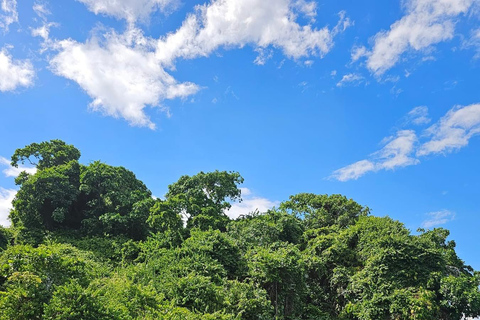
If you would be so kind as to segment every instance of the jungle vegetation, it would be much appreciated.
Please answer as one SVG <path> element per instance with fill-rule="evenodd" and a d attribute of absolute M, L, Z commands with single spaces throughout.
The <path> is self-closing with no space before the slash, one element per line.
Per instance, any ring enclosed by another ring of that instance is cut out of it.
<path fill-rule="evenodd" d="M 267 212 L 254 212 L 231 221 L 225 213 L 233 201 L 241 201 L 241 185 L 243 179 L 238 172 L 201 172 L 193 176 L 183 176 L 169 187 L 164 199 L 154 198 L 146 185 L 129 170 L 96 161 L 85 165 L 80 162 L 80 150 L 59 140 L 29 144 L 15 151 L 11 159 L 13 167 L 28 163 L 37 167 L 36 174 L 22 173 L 15 179 L 19 189 L 10 216 L 12 227 L 0 229 L 0 319 L 11 320 L 135 320 L 146 319 L 301 320 L 381 320 L 385 319 L 456 320 L 480 315 L 480 275 L 456 256 L 454 241 L 448 240 L 449 232 L 441 228 L 411 232 L 399 221 L 371 215 L 368 208 L 340 195 L 297 194 Z"/>

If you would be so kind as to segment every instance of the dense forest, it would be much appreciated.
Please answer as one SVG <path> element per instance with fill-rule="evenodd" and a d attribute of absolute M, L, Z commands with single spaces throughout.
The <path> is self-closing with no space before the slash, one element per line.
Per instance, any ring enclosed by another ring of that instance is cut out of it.
<path fill-rule="evenodd" d="M 0 319 L 11 320 L 53 319 L 57 320 L 226 319 L 382 320 L 393 319 L 457 320 L 480 315 L 480 275 L 462 261 L 455 252 L 455 242 L 447 240 L 450 232 L 440 228 L 413 233 L 401 223 L 390 218 L 370 215 L 368 208 L 340 195 L 297 194 L 267 212 L 252 212 L 235 220 L 229 219 L 225 213 L 233 201 L 241 201 L 240 186 L 244 179 L 236 172 L 212 172 L 183 177 L 169 186 L 164 199 L 154 198 L 148 188 L 130 171 L 122 167 L 114 167 L 98 161 L 86 165 L 79 162 L 80 150 L 59 140 L 35 143 L 14 151 L 11 164 L 16 167 L 26 163 L 36 166 L 36 174 L 21 173 L 15 181 L 19 188 L 10 215 L 12 227 L 0 229 Z"/>

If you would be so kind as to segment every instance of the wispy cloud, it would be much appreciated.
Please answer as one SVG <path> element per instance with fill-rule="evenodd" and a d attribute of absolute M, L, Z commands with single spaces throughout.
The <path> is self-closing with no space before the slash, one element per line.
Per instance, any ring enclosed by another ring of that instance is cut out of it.
<path fill-rule="evenodd" d="M 332 178 L 344 182 L 350 180 L 356 180 L 362 176 L 369 172 L 376 171 L 375 163 L 369 160 L 361 160 L 350 165 L 344 167 L 333 172 L 330 178 Z"/>
<path fill-rule="evenodd" d="M 474 56 L 475 60 L 480 58 L 480 28 L 475 28 L 477 29 L 471 30 L 470 35 L 468 38 L 463 41 L 462 45 L 462 49 L 470 48 L 474 48 L 476 52 Z"/>
<path fill-rule="evenodd" d="M 393 136 L 384 139 L 385 146 L 378 151 L 370 155 L 369 159 L 365 159 L 334 171 L 330 178 L 331 178 L 341 181 L 355 180 L 367 173 L 383 170 L 392 170 L 401 167 L 418 164 L 420 161 L 412 157 L 417 139 L 415 132 L 411 130 L 400 130 Z"/>
<path fill-rule="evenodd" d="M 55 22 L 49 22 L 47 18 L 51 13 L 47 7 L 47 5 L 45 2 L 41 2 L 35 1 L 33 7 L 34 11 L 41 20 L 41 25 L 35 28 L 31 28 L 31 33 L 33 37 L 41 37 L 44 41 L 41 52 L 46 51 L 51 44 L 50 41 L 50 28 L 59 26 L 59 24 Z"/>
<path fill-rule="evenodd" d="M 170 10 L 178 6 L 180 2 L 179 0 L 76 0 L 85 4 L 89 10 L 97 14 L 106 14 L 120 19 L 124 19 L 131 23 L 132 23 L 138 20 L 143 20 L 147 19 L 149 15 L 155 11 L 164 11 Z"/>
<path fill-rule="evenodd" d="M 354 73 L 350 73 L 343 76 L 341 80 L 335 85 L 338 87 L 342 87 L 348 84 L 353 85 L 358 85 L 363 82 L 364 82 L 365 78 L 362 75 Z"/>
<path fill-rule="evenodd" d="M 448 111 L 438 122 L 426 129 L 420 137 L 420 142 L 414 130 L 399 130 L 395 136 L 384 139 L 386 144 L 382 149 L 370 155 L 368 159 L 362 160 L 334 171 L 330 177 L 331 178 L 341 181 L 355 180 L 367 173 L 377 171 L 384 169 L 393 169 L 417 164 L 420 162 L 418 158 L 433 154 L 444 154 L 452 152 L 466 146 L 471 138 L 476 135 L 480 134 L 480 104 L 474 104 L 466 106 L 456 106 Z M 424 125 L 430 122 L 427 107 L 422 106 L 415 108 L 406 115 L 406 124 Z"/>
<path fill-rule="evenodd" d="M 443 225 L 455 219 L 455 213 L 448 210 L 440 210 L 442 211 L 431 212 L 426 214 L 427 218 L 427 219 L 422 222 L 422 227 L 428 229 L 439 226 Z"/>
<path fill-rule="evenodd" d="M 448 111 L 446 115 L 439 119 L 441 120 L 426 130 L 426 135 L 431 139 L 420 146 L 417 152 L 418 157 L 437 153 L 448 153 L 466 146 L 472 137 L 480 133 L 480 104 L 474 104 L 467 106 L 457 106 Z"/>
<path fill-rule="evenodd" d="M 354 46 L 351 52 L 351 60 L 352 62 L 356 62 L 358 60 L 363 57 L 368 56 L 368 51 L 365 46 L 356 46 L 355 48 Z"/>
<path fill-rule="evenodd" d="M 406 118 L 407 122 L 412 123 L 416 125 L 423 125 L 427 124 L 431 122 L 431 119 L 429 118 L 428 107 L 424 106 L 419 106 L 414 108 L 408 113 Z"/>
<path fill-rule="evenodd" d="M 18 22 L 17 1 L 15 0 L 1 0 L 0 7 L 0 29 L 4 29 L 4 32 L 8 32 L 9 26 L 14 23 Z"/>
<path fill-rule="evenodd" d="M 353 51 L 357 53 L 352 55 L 352 60 L 359 59 L 362 55 L 367 57 L 367 68 L 376 75 L 380 76 L 398 63 L 402 55 L 407 51 L 420 52 L 438 43 L 452 39 L 454 35 L 455 27 L 455 18 L 462 14 L 466 14 L 475 0 L 405 0 L 404 5 L 406 13 L 402 18 L 391 25 L 390 30 L 377 33 L 373 38 L 374 45 L 370 51 L 365 50 L 363 51 Z"/>

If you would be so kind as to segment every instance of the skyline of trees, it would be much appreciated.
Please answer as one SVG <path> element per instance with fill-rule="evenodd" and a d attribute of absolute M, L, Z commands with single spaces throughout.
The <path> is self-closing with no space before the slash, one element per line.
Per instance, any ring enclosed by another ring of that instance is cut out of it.
<path fill-rule="evenodd" d="M 234 200 L 241 201 L 241 175 L 236 172 L 217 171 L 182 177 L 169 186 L 165 199 L 154 199 L 146 186 L 129 170 L 95 161 L 87 165 L 80 164 L 80 150 L 59 140 L 51 140 L 17 149 L 12 157 L 12 166 L 27 162 L 37 166 L 36 174 L 22 173 L 16 180 L 19 190 L 13 202 L 11 228 L 0 228 L 0 319 L 133 319 L 275 319 L 376 320 L 380 319 L 453 320 L 480 315 L 480 274 L 462 261 L 455 252 L 455 242 L 448 239 L 449 233 L 447 229 L 420 230 L 414 235 L 400 222 L 387 217 L 372 217 L 368 208 L 342 195 L 297 194 L 266 212 L 253 212 L 232 221 L 225 213 Z"/>

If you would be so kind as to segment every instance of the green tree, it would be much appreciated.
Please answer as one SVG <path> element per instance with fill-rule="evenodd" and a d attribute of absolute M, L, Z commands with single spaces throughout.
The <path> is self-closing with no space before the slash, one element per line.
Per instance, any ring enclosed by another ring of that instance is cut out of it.
<path fill-rule="evenodd" d="M 301 316 L 304 307 L 303 300 L 305 289 L 305 281 L 304 266 L 299 249 L 295 246 L 291 244 L 281 243 L 274 243 L 267 247 L 257 247 L 251 250 L 247 253 L 247 257 L 249 268 L 249 275 L 254 283 L 256 283 L 266 290 L 273 306 L 275 319 L 296 319 Z"/>
<path fill-rule="evenodd" d="M 0 290 L 0 319 L 21 320 L 31 320 L 42 319 L 42 317 L 44 303 L 48 301 L 48 297 L 46 294 L 46 285 L 41 278 L 27 271 L 28 272 L 14 272 L 9 276 L 3 286 L 5 291 Z"/>
<path fill-rule="evenodd" d="M 256 212 L 243 216 L 236 220 L 230 222 L 228 226 L 228 233 L 238 244 L 244 251 L 256 246 L 268 246 L 278 241 L 287 242 L 294 244 L 298 244 L 302 241 L 302 237 L 304 230 L 303 221 L 295 216 L 284 211 L 273 209 L 261 214 Z"/>
<path fill-rule="evenodd" d="M 222 233 L 218 230 L 203 231 L 197 230 L 193 230 L 190 237 L 182 244 L 181 252 L 189 255 L 204 254 L 217 261 L 224 267 L 227 272 L 227 276 L 231 279 L 242 276 L 242 275 L 246 270 L 245 260 L 242 256 L 238 247 L 230 237 L 224 233 Z"/>
<path fill-rule="evenodd" d="M 121 234 L 125 234 L 137 240 L 145 238 L 148 233 L 148 229 L 147 220 L 150 213 L 150 209 L 153 205 L 154 201 L 151 197 L 151 193 L 143 183 L 135 177 L 132 172 L 122 167 L 113 167 L 97 161 L 88 166 L 84 167 L 81 173 L 79 190 L 81 191 L 79 199 L 83 208 L 83 215 L 82 226 L 88 234 L 99 234 L 108 233 L 116 235 Z"/>
<path fill-rule="evenodd" d="M 80 165 L 75 159 L 70 162 L 53 167 L 48 167 L 38 171 L 27 179 L 23 181 L 21 187 L 13 201 L 13 209 L 10 214 L 13 225 L 21 230 L 20 239 L 30 243 L 39 243 L 43 237 L 45 231 L 52 231 L 60 229 L 64 227 L 79 228 L 81 217 L 75 207 L 78 194 L 79 183 Z"/>
<path fill-rule="evenodd" d="M 79 150 L 72 145 L 69 145 L 60 140 L 52 140 L 48 142 L 33 143 L 15 151 L 11 158 L 11 165 L 17 168 L 19 163 L 24 164 L 28 161 L 30 164 L 35 165 L 38 170 L 40 170 L 66 164 L 72 161 L 78 161 L 81 155 Z"/>
<path fill-rule="evenodd" d="M 356 202 L 341 195 L 318 195 L 310 193 L 301 193 L 290 197 L 289 201 L 281 202 L 280 209 L 286 210 L 303 219 L 304 219 L 306 228 L 311 229 L 335 225 L 342 227 L 346 227 L 355 223 L 359 217 L 369 215 L 369 208 L 361 206 Z"/>
<path fill-rule="evenodd" d="M 91 293 L 84 288 L 74 279 L 61 286 L 57 287 L 51 299 L 45 307 L 43 319 L 46 320 L 101 320 L 114 319 L 103 312 L 103 308 L 98 300 L 93 297 Z"/>
<path fill-rule="evenodd" d="M 224 212 L 232 206 L 227 200 L 241 200 L 241 191 L 237 186 L 243 182 L 243 178 L 237 172 L 214 171 L 216 172 L 205 173 L 201 172 L 193 176 L 183 176 L 175 183 L 169 186 L 168 192 L 166 196 L 168 204 L 178 213 L 182 214 L 187 220 L 187 228 L 197 227 L 203 230 L 207 230 L 211 227 L 215 229 L 225 230 L 229 220 Z"/>

